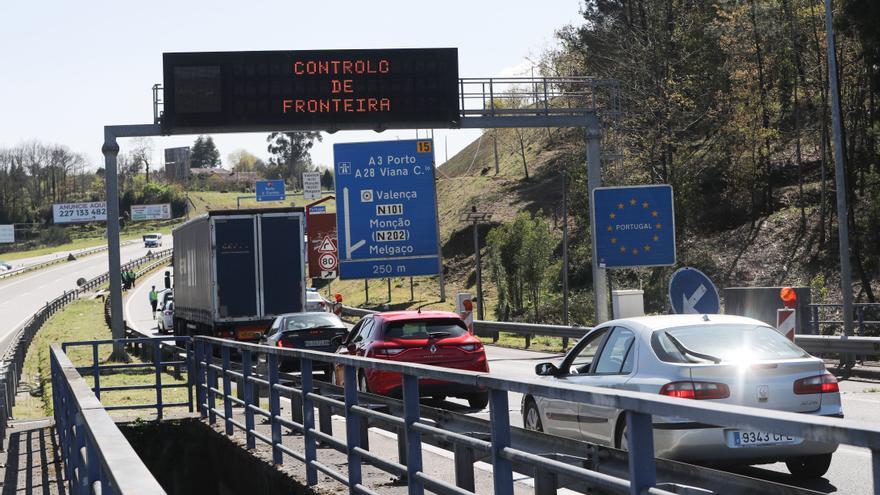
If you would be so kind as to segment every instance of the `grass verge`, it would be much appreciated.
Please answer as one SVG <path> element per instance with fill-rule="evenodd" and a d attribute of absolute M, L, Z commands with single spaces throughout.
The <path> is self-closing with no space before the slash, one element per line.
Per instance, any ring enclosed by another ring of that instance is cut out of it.
<path fill-rule="evenodd" d="M 49 344 L 54 343 L 109 339 L 112 333 L 103 319 L 104 302 L 98 299 L 84 299 L 72 303 L 49 320 L 37 334 L 30 346 L 26 356 L 13 415 L 14 419 L 27 419 L 51 416 L 53 412 Z M 125 385 L 147 385 L 155 383 L 155 375 L 152 368 L 145 368 L 100 376 L 101 387 Z M 103 405 L 131 405 L 156 403 L 156 390 L 126 390 L 120 391 L 103 392 L 101 398 Z M 90 345 L 68 348 L 68 356 L 75 365 L 81 366 L 92 365 L 92 353 Z M 163 402 L 183 402 L 187 400 L 187 388 L 172 388 L 163 391 Z M 112 346 L 99 346 L 99 363 L 108 364 Z M 185 380 L 175 380 L 170 373 L 162 373 L 162 384 L 185 383 Z M 147 409 L 138 412 L 145 417 L 151 417 L 154 410 Z M 89 385 L 94 386 L 93 376 L 83 376 Z M 144 362 L 135 356 L 130 356 L 133 363 Z"/>

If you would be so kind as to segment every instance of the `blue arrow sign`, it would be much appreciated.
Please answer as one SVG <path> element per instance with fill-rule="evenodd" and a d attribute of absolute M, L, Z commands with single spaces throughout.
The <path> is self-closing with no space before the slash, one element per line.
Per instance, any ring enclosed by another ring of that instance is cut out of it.
<path fill-rule="evenodd" d="M 720 312 L 720 300 L 718 292 L 711 280 L 699 270 L 689 267 L 685 267 L 676 271 L 672 276 L 669 283 L 669 298 L 674 314 L 716 314 Z"/>
<path fill-rule="evenodd" d="M 334 144 L 334 151 L 340 279 L 380 278 L 422 275 L 434 275 L 440 272 L 437 236 L 433 140 L 400 140 L 394 141 Z"/>
<path fill-rule="evenodd" d="M 284 180 L 276 180 L 256 181 L 256 202 L 275 201 L 281 201 L 285 200 L 285 187 Z"/>
<path fill-rule="evenodd" d="M 597 188 L 593 190 L 593 219 L 595 244 L 599 267 L 604 268 L 616 268 L 642 266 L 657 266 L 674 265 L 676 260 L 674 217 L 672 188 L 668 185 L 657 185 L 653 186 L 640 186 Z"/>

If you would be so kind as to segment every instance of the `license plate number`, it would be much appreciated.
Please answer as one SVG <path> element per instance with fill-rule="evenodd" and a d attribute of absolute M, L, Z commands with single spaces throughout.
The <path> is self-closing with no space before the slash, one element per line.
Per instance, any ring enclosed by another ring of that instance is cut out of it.
<path fill-rule="evenodd" d="M 797 444 L 802 442 L 801 438 L 788 435 L 757 431 L 741 430 L 727 430 L 727 443 L 730 448 L 738 448 L 753 447 L 767 445 L 782 445 Z"/>
<path fill-rule="evenodd" d="M 328 340 L 312 340 L 310 341 L 305 341 L 304 343 L 306 347 L 330 346 L 330 341 Z"/>

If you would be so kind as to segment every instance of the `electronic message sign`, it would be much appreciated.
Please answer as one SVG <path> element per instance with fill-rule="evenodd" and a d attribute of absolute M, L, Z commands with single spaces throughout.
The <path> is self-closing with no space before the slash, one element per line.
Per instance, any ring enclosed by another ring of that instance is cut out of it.
<path fill-rule="evenodd" d="M 439 268 L 437 234 L 433 142 L 429 140 L 402 140 L 394 141 L 334 144 L 334 151 L 338 237 L 340 279 L 380 278 L 438 274 Z"/>
<path fill-rule="evenodd" d="M 432 48 L 428 49 L 382 49 L 238 52 L 164 53 L 164 109 L 162 125 L 164 132 L 194 130 L 255 130 L 271 128 L 320 130 L 459 127 L 457 48 Z"/>

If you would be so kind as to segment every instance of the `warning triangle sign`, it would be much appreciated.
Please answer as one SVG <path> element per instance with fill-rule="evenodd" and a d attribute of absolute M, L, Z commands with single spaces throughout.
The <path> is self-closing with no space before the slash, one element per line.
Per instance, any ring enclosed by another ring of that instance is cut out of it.
<path fill-rule="evenodd" d="M 338 250 L 329 235 L 324 237 L 318 249 L 318 252 L 325 253 L 334 253 Z"/>

